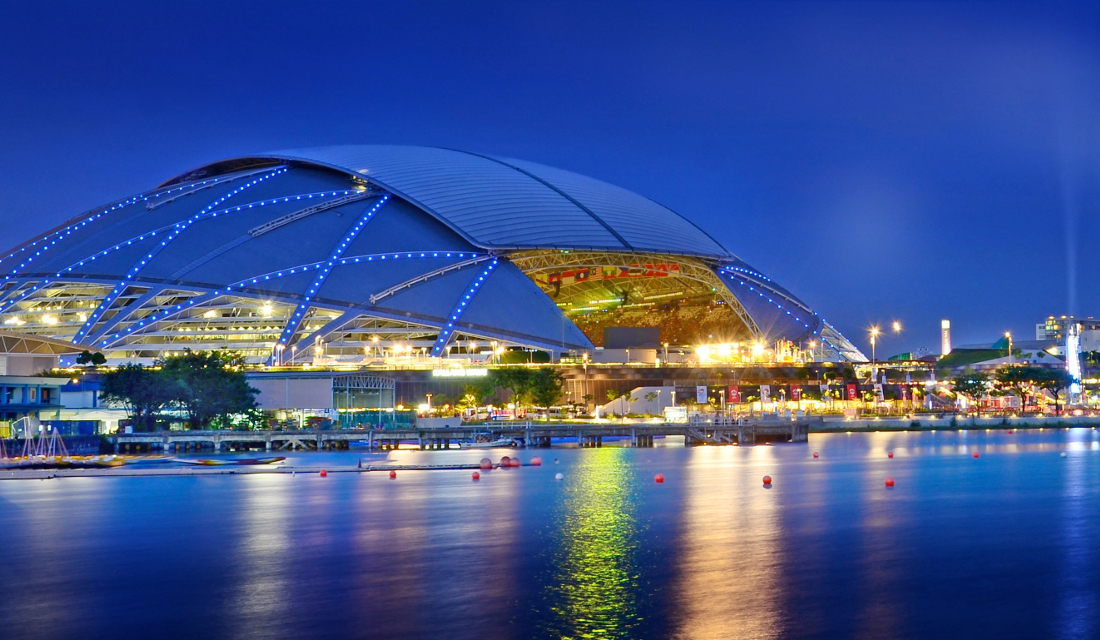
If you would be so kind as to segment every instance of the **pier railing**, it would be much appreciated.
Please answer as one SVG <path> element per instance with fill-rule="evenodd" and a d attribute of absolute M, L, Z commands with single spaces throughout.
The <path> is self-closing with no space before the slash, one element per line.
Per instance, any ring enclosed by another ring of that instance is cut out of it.
<path fill-rule="evenodd" d="M 521 447 L 548 447 L 554 439 L 574 441 L 585 447 L 602 447 L 603 438 L 630 438 L 632 445 L 642 447 L 653 446 L 655 437 L 684 436 L 686 444 L 754 444 L 758 442 L 805 442 L 813 421 L 821 422 L 819 417 L 797 419 L 745 419 L 715 423 L 664 424 L 578 424 L 505 423 L 490 425 L 467 425 L 437 429 L 416 428 L 377 430 L 351 430 L 238 431 L 222 430 L 194 431 L 168 431 L 144 433 L 116 434 L 109 437 L 117 452 L 156 451 L 241 450 L 346 449 L 353 443 L 361 443 L 370 448 L 390 449 L 411 444 L 422 449 L 440 449 L 472 444 L 476 438 L 511 439 Z"/>

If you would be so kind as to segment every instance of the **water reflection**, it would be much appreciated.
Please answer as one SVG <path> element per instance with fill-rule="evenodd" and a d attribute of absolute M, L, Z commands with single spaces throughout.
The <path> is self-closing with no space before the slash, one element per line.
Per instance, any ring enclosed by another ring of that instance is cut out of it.
<path fill-rule="evenodd" d="M 279 476 L 251 475 L 240 479 L 242 495 L 241 506 L 234 515 L 240 519 L 241 534 L 239 552 L 239 587 L 234 598 L 226 602 L 225 619 L 234 626 L 234 635 L 238 637 L 269 637 L 274 629 L 270 626 L 285 615 L 293 599 L 287 579 L 287 559 L 292 553 L 289 537 L 289 513 L 292 506 L 287 477 Z"/>
<path fill-rule="evenodd" d="M 775 467 L 773 447 L 758 446 L 744 449 L 729 447 L 703 447 L 693 450 L 684 476 L 683 535 L 680 543 L 683 551 L 675 593 L 680 616 L 678 636 L 693 639 L 775 638 L 784 633 L 779 604 L 783 595 L 779 584 L 781 537 L 778 514 L 784 489 L 781 477 L 776 477 L 776 488 L 770 491 L 762 488 L 761 477 Z"/>
<path fill-rule="evenodd" d="M 1065 638 L 1095 638 L 1098 630 L 1096 616 L 1097 600 L 1096 593 L 1089 589 L 1090 583 L 1089 567 L 1092 563 L 1093 548 L 1088 511 L 1090 494 L 1089 461 L 1084 454 L 1088 432 L 1078 433 L 1076 429 L 1068 438 L 1067 447 L 1072 453 L 1065 459 L 1065 476 L 1063 481 L 1062 520 L 1063 553 L 1064 557 L 1059 579 L 1059 605 L 1058 626 L 1059 636 Z"/>
<path fill-rule="evenodd" d="M 558 516 L 556 526 L 560 541 L 554 559 L 554 576 L 543 598 L 552 615 L 548 616 L 548 628 L 540 631 L 547 637 L 574 638 L 628 638 L 638 635 L 633 631 L 645 623 L 637 603 L 638 575 L 635 555 L 638 547 L 633 470 L 626 459 L 630 451 L 618 448 L 604 448 L 584 452 L 573 469 Z"/>
<path fill-rule="evenodd" d="M 877 462 L 887 466 L 881 467 L 874 463 L 864 467 L 858 490 L 857 514 L 860 519 L 859 528 L 862 535 L 858 552 L 859 608 L 856 638 L 881 638 L 898 637 L 901 623 L 897 603 L 893 595 L 902 581 L 903 567 L 895 537 L 903 524 L 895 506 L 901 499 L 895 489 L 884 485 L 884 477 L 898 475 L 905 482 L 907 473 L 901 460 L 893 464 L 885 463 L 881 456 Z M 870 434 L 871 441 L 883 441 L 894 439 L 892 434 Z M 968 448 L 976 449 L 976 445 L 959 445 L 959 450 L 965 453 Z"/>

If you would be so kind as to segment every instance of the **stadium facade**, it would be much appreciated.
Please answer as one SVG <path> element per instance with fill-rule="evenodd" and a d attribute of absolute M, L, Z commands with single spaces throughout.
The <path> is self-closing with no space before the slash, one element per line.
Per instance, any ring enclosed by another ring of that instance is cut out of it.
<path fill-rule="evenodd" d="M 866 361 L 864 355 L 794 295 L 747 264 L 677 213 L 637 194 L 588 177 L 534 163 L 437 148 L 390 146 L 339 146 L 282 151 L 215 162 L 180 175 L 151 190 L 90 211 L 0 256 L 0 319 L 4 331 L 59 339 L 100 349 L 114 362 L 144 360 L 185 349 L 236 349 L 253 362 L 317 361 L 352 364 L 396 356 L 449 357 L 496 348 L 524 347 L 562 353 L 594 348 L 606 326 L 660 326 L 662 339 L 679 346 L 715 342 L 817 344 L 818 360 Z"/>

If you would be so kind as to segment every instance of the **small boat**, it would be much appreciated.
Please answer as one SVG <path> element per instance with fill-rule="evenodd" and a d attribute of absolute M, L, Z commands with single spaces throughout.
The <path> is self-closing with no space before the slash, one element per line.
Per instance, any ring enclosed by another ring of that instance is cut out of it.
<path fill-rule="evenodd" d="M 284 461 L 287 458 L 279 456 L 274 457 L 252 458 L 226 459 L 185 459 L 177 458 L 175 461 L 185 464 L 201 466 L 219 466 L 242 465 L 253 465 L 272 464 Z"/>
<path fill-rule="evenodd" d="M 279 463 L 285 460 L 287 458 L 280 456 L 273 456 L 275 457 L 254 458 L 240 459 L 233 461 L 239 465 L 258 465 Z"/>
<path fill-rule="evenodd" d="M 477 449 L 500 448 L 511 448 L 516 446 L 515 441 L 511 438 L 500 438 L 492 441 L 476 442 L 458 442 L 460 449 Z"/>

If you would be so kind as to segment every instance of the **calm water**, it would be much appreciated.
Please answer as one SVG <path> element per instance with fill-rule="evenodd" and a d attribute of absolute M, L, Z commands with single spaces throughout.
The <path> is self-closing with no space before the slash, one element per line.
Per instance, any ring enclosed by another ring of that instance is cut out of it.
<path fill-rule="evenodd" d="M 178 478 L 99 478 L 0 482 L 0 637 L 7 638 L 886 638 L 1098 638 L 1100 629 L 1100 430 L 814 435 L 808 445 L 531 451 L 545 460 L 544 467 L 492 471 L 473 483 L 468 471 L 400 472 L 396 481 L 382 473 Z M 392 457 L 417 463 L 477 460 L 483 452 L 407 452 Z M 356 453 L 316 454 L 295 457 L 306 464 L 354 464 Z M 765 473 L 774 479 L 773 489 L 761 487 Z"/>

